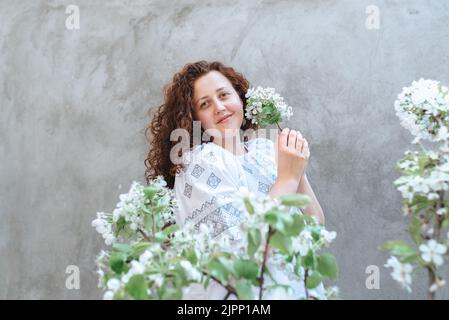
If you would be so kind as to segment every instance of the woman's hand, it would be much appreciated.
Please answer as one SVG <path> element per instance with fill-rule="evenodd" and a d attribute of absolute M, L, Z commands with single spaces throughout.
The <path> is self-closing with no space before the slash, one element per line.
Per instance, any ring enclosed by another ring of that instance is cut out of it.
<path fill-rule="evenodd" d="M 275 147 L 277 159 L 277 179 L 280 181 L 299 184 L 299 183 L 307 165 L 310 154 L 307 140 L 302 135 L 299 131 L 284 128 L 280 134 L 278 135 L 275 143 Z"/>

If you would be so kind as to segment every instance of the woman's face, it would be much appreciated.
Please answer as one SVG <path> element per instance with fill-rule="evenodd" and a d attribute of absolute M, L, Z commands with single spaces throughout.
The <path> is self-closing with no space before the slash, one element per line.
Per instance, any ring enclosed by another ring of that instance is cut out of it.
<path fill-rule="evenodd" d="M 228 136 L 224 133 L 231 134 L 239 131 L 243 121 L 243 104 L 237 92 L 234 88 L 229 80 L 221 73 L 217 71 L 212 71 L 197 79 L 194 83 L 194 94 L 193 98 L 194 114 L 195 120 L 199 120 L 204 130 L 213 129 L 218 130 L 223 138 Z"/>

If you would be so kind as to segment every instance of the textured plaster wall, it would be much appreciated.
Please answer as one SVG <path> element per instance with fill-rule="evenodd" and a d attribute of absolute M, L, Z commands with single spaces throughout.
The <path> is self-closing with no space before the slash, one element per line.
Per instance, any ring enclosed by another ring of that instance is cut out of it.
<path fill-rule="evenodd" d="M 401 214 L 400 196 L 391 183 L 397 176 L 395 163 L 409 146 L 412 137 L 400 126 L 393 109 L 394 99 L 403 87 L 420 77 L 437 79 L 449 85 L 449 1 L 324 0 L 280 1 L 101 1 L 73 0 L 61 1 L 0 1 L 0 299 L 101 299 L 101 292 L 97 287 L 94 258 L 103 246 L 101 238 L 90 225 L 96 211 L 112 211 L 119 194 L 126 192 L 132 180 L 143 181 L 144 161 L 147 150 L 143 130 L 149 120 L 148 110 L 162 102 L 162 87 L 184 63 L 203 59 L 224 61 L 244 73 L 253 85 L 274 86 L 294 107 L 295 115 L 288 125 L 301 130 L 309 140 L 312 154 L 308 170 L 310 181 L 326 214 L 328 227 L 339 232 L 332 250 L 337 256 L 340 268 L 339 285 L 343 299 L 413 299 L 425 297 L 424 281 L 418 281 L 412 294 L 402 291 L 383 266 L 388 256 L 377 247 L 386 240 L 407 237 L 405 221 Z M 368 290 L 365 285 L 367 265 L 378 265 L 380 272 L 380 290 Z M 68 290 L 65 285 L 67 265 L 77 265 L 80 270 L 80 290 Z M 67 5 L 77 5 L 80 10 L 80 29 L 70 30 L 65 26 Z M 366 29 L 366 8 L 375 4 L 380 10 L 380 29 Z M 440 298 L 449 298 L 447 287 Z"/>

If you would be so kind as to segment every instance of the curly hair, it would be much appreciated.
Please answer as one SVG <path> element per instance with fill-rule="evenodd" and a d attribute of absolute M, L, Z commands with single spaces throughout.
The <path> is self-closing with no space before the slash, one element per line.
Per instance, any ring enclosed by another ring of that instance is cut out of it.
<path fill-rule="evenodd" d="M 170 141 L 170 135 L 172 131 L 179 128 L 187 130 L 190 137 L 190 148 L 193 148 L 193 101 L 194 83 L 197 79 L 211 71 L 218 71 L 226 77 L 231 83 L 243 102 L 243 111 L 245 114 L 246 108 L 246 99 L 245 95 L 249 87 L 249 81 L 240 73 L 218 61 L 211 62 L 201 61 L 185 64 L 181 71 L 175 74 L 171 82 L 164 87 L 164 103 L 158 107 L 156 109 L 153 119 L 145 130 L 145 136 L 150 144 L 150 148 L 144 163 L 146 168 L 145 173 L 146 184 L 160 175 L 164 177 L 168 187 L 173 189 L 176 174 L 182 169 L 182 164 L 174 164 L 170 159 L 170 149 L 179 142 L 177 141 Z M 258 126 L 244 119 L 240 130 L 245 130 L 250 129 L 257 130 Z M 148 134 L 149 130 L 153 137 L 151 143 Z M 201 128 L 202 133 L 205 131 Z"/>

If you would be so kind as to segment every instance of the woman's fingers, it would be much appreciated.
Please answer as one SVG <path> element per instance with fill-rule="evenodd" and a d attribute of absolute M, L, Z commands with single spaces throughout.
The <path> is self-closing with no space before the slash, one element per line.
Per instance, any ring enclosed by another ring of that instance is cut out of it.
<path fill-rule="evenodd" d="M 306 139 L 302 135 L 300 131 L 292 130 L 288 128 L 284 128 L 281 133 L 277 136 L 276 143 L 278 147 L 284 147 L 293 151 L 295 151 L 299 154 L 302 154 L 307 157 L 310 153 L 308 149 L 308 143 Z"/>
<path fill-rule="evenodd" d="M 297 153 L 300 153 L 302 149 L 303 145 L 303 141 L 304 142 L 302 137 L 298 136 L 297 135 L 296 148 Z"/>
<path fill-rule="evenodd" d="M 279 137 L 279 146 L 282 147 L 287 147 L 288 145 L 288 136 L 289 130 L 288 128 L 284 128 L 280 134 Z"/>
<path fill-rule="evenodd" d="M 310 155 L 310 151 L 308 143 L 306 139 L 304 139 L 304 142 L 303 147 L 301 152 L 308 158 Z"/>
<path fill-rule="evenodd" d="M 297 132 L 294 130 L 290 130 L 290 132 L 288 138 L 288 145 L 289 149 L 294 150 L 296 147 L 296 142 Z"/>

